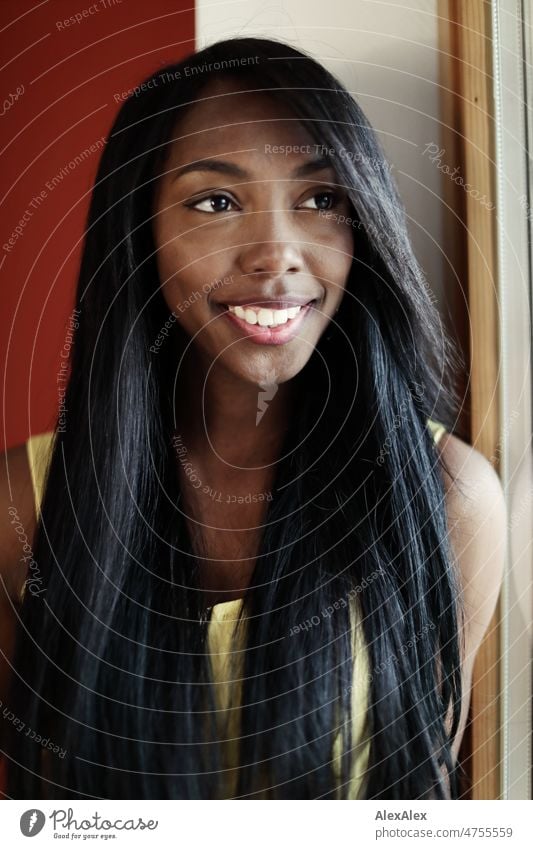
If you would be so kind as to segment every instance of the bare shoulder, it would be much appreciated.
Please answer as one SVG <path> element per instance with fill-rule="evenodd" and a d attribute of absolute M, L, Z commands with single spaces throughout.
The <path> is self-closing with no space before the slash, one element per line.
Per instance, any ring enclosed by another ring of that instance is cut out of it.
<path fill-rule="evenodd" d="M 1 455 L 0 468 L 0 572 L 2 597 L 7 592 L 8 596 L 18 600 L 26 574 L 24 557 L 31 545 L 35 530 L 36 522 L 33 488 L 27 453 L 26 443 L 7 450 Z"/>
<path fill-rule="evenodd" d="M 443 469 L 450 540 L 457 560 L 463 589 L 468 642 L 470 652 L 475 652 L 487 629 L 494 611 L 501 586 L 505 560 L 507 517 L 504 495 L 499 477 L 491 463 L 477 450 L 452 434 L 445 434 L 440 441 L 440 453 L 448 470 Z"/>
<path fill-rule="evenodd" d="M 462 657 L 461 673 L 463 688 L 459 725 L 452 747 L 454 758 L 458 757 L 468 715 L 475 660 L 494 613 L 501 587 L 505 560 L 507 520 L 505 500 L 499 477 L 490 462 L 477 450 L 452 434 L 444 434 L 439 443 L 439 452 L 444 462 L 443 473 L 450 544 L 456 561 L 463 598 L 464 616 L 461 651 Z M 451 711 L 448 718 L 451 724 Z"/>

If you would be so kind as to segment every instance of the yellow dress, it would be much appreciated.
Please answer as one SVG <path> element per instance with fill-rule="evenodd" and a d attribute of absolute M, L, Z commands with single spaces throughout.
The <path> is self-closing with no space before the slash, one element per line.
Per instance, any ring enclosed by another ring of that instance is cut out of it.
<path fill-rule="evenodd" d="M 239 709 L 242 674 L 243 652 L 238 650 L 244 645 L 245 633 L 245 620 L 237 627 L 238 616 L 243 600 L 239 598 L 212 606 L 207 635 L 217 706 L 217 726 L 223 754 L 223 770 L 220 776 L 220 798 L 229 799 L 235 796 L 238 771 L 239 733 Z M 353 656 L 355 660 L 353 682 L 351 691 L 352 703 L 352 738 L 354 747 L 353 770 L 350 780 L 349 799 L 364 798 L 365 784 L 365 772 L 368 761 L 370 746 L 370 734 L 367 719 L 368 689 L 368 658 L 360 627 L 358 606 L 352 596 L 349 600 L 354 625 L 352 633 Z M 34 492 L 37 516 L 39 514 L 44 490 L 47 466 L 52 447 L 53 433 L 49 432 L 31 437 L 27 442 L 27 451 Z M 334 774 L 339 775 L 341 747 L 340 732 L 335 739 L 332 755 Z M 446 431 L 441 424 L 428 419 L 428 425 L 436 444 Z"/>

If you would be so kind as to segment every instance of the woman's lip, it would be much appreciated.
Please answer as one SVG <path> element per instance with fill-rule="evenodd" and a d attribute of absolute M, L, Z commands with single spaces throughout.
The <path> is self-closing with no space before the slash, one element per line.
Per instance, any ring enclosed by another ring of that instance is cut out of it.
<path fill-rule="evenodd" d="M 225 308 L 223 311 L 222 316 L 227 318 L 237 330 L 238 330 L 252 342 L 256 344 L 271 345 L 280 345 L 292 340 L 298 332 L 304 320 L 312 309 L 313 300 L 304 305 L 293 319 L 289 319 L 286 323 L 272 327 L 263 327 L 257 324 L 252 325 L 239 318 L 232 312 Z"/>

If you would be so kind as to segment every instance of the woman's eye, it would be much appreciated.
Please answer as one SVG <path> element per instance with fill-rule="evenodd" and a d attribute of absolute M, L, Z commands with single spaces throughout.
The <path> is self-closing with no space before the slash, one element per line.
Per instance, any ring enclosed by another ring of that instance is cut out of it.
<path fill-rule="evenodd" d="M 328 210 L 333 208 L 339 202 L 340 198 L 335 192 L 329 191 L 324 191 L 314 195 L 304 202 L 301 206 L 305 208 L 313 208 L 321 210 Z M 311 202 L 318 204 L 314 207 L 309 207 L 305 205 Z"/>
<path fill-rule="evenodd" d="M 213 213 L 229 211 L 230 207 L 235 205 L 232 199 L 225 195 L 219 194 L 213 194 L 186 205 L 189 206 L 202 212 Z"/>
<path fill-rule="evenodd" d="M 231 197 L 221 194 L 213 194 L 186 204 L 189 207 L 205 213 L 221 213 L 236 210 L 238 207 Z M 329 210 L 335 207 L 340 201 L 340 196 L 336 193 L 332 191 L 323 191 L 316 194 L 309 198 L 301 204 L 300 208 L 304 208 L 318 210 Z"/>

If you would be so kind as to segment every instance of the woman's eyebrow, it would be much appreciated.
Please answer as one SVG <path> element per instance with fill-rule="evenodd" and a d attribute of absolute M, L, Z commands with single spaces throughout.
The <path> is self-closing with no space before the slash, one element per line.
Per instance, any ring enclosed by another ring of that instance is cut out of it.
<path fill-rule="evenodd" d="M 186 174 L 196 171 L 213 172 L 235 177 L 242 179 L 251 179 L 252 175 L 246 170 L 236 164 L 222 160 L 212 159 L 202 159 L 187 164 L 175 170 L 173 181 Z M 292 173 L 292 177 L 303 177 L 320 170 L 324 170 L 332 167 L 330 162 L 324 155 L 310 160 L 296 167 Z"/>
<path fill-rule="evenodd" d="M 296 168 L 293 172 L 293 176 L 297 177 L 306 176 L 317 171 L 333 168 L 333 166 L 329 159 L 325 156 L 318 156 L 304 163 Z"/>

